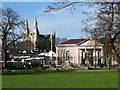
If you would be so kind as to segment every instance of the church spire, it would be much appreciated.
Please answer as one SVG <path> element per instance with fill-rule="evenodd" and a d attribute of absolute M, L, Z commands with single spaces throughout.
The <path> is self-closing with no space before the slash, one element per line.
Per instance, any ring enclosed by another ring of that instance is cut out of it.
<path fill-rule="evenodd" d="M 24 29 L 24 38 L 26 41 L 29 37 L 29 31 L 28 22 L 27 18 L 25 18 Z"/>
<path fill-rule="evenodd" d="M 33 31 L 35 34 L 39 34 L 37 22 L 36 16 L 34 19 L 34 27 Z"/>
<path fill-rule="evenodd" d="M 34 48 L 36 48 L 36 43 L 38 39 L 39 35 L 38 27 L 37 22 L 36 16 L 34 19 L 34 23 L 33 34 L 33 38 Z"/>

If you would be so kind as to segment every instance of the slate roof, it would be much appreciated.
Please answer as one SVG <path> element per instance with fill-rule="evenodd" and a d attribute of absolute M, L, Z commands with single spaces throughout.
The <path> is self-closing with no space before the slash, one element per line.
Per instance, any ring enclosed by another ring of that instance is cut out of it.
<path fill-rule="evenodd" d="M 41 38 L 45 38 L 45 36 L 41 34 L 40 33 L 38 37 Z"/>
<path fill-rule="evenodd" d="M 66 41 L 62 43 L 59 44 L 79 44 L 87 40 L 88 39 L 71 39 Z"/>
<path fill-rule="evenodd" d="M 50 34 L 47 35 L 39 34 L 39 38 L 48 39 L 50 38 Z"/>

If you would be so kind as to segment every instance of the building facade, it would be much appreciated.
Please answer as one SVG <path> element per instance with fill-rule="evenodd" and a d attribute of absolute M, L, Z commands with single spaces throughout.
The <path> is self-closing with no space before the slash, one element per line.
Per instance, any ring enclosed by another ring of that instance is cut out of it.
<path fill-rule="evenodd" d="M 50 41 L 52 44 L 51 43 L 52 47 L 52 51 L 56 52 L 55 44 L 55 40 L 56 36 L 54 31 L 54 34 L 50 34 L 44 35 L 39 33 L 39 31 L 36 17 L 35 16 L 34 21 L 33 32 L 30 32 L 27 18 L 26 18 L 25 22 L 24 26 L 25 24 L 24 29 L 23 41 L 28 41 L 26 40 L 30 41 L 31 41 L 31 42 L 34 46 L 34 50 L 36 50 L 36 43 L 37 41 L 42 39 L 49 40 L 50 40 Z"/>
<path fill-rule="evenodd" d="M 65 61 L 67 60 L 71 63 L 75 64 L 76 65 L 81 65 L 88 64 L 93 66 L 96 65 L 100 64 L 104 64 L 106 62 L 103 59 L 103 44 L 102 44 L 99 42 L 93 39 L 71 39 L 63 43 L 59 44 L 58 45 L 56 49 L 56 53 L 58 58 L 57 61 L 58 59 L 57 63 L 60 64 Z"/>

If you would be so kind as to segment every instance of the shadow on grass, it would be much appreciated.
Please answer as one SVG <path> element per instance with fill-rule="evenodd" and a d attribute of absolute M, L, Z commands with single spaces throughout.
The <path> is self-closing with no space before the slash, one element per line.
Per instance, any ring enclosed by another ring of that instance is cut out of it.
<path fill-rule="evenodd" d="M 85 73 L 92 72 L 90 73 L 95 72 L 119 72 L 117 71 L 91 71 L 93 72 L 89 71 L 84 71 L 80 70 L 82 71 L 70 70 L 57 70 L 55 71 L 21 71 L 17 72 L 19 71 L 9 72 L 2 72 L 2 75 L 28 75 L 37 74 L 41 74 L 54 73 L 59 73 L 63 72 L 61 73 L 74 72 L 81 72 L 79 73 L 84 72 Z"/>
<path fill-rule="evenodd" d="M 58 70 L 56 71 L 31 71 L 33 72 L 29 71 L 28 72 L 26 71 L 22 71 L 16 72 L 18 71 L 14 72 L 2 72 L 2 75 L 29 75 L 36 74 L 40 74 L 53 73 L 66 72 L 76 72 L 73 70 Z"/>

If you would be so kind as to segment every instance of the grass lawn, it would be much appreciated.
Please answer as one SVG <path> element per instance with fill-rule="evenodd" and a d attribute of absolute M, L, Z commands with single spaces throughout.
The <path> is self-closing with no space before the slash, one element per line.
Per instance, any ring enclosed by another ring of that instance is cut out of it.
<path fill-rule="evenodd" d="M 0 90 L 2 90 L 2 74 L 0 72 Z"/>
<path fill-rule="evenodd" d="M 96 71 L 90 72 L 82 71 L 84 72 L 78 71 L 74 71 L 76 72 L 54 72 L 42 73 L 30 74 L 14 75 L 3 75 L 2 78 L 2 87 L 5 88 L 118 88 L 118 72 L 116 71 Z"/>

